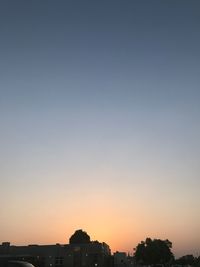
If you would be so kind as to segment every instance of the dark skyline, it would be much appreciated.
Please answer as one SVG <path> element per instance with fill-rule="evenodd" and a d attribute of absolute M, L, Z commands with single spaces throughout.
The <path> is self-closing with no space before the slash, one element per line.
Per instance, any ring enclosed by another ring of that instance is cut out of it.
<path fill-rule="evenodd" d="M 200 51 L 200 2 L 192 0 L 146 1 L 55 1 L 15 1 L 7 0 L 0 3 L 0 138 L 0 175 L 1 185 L 0 194 L 1 216 L 0 226 L 1 234 L 0 241 L 8 240 L 16 244 L 23 244 L 28 242 L 51 243 L 64 241 L 63 232 L 71 233 L 74 229 L 83 228 L 94 234 L 93 239 L 104 240 L 115 250 L 131 250 L 133 245 L 141 241 L 148 235 L 164 239 L 168 238 L 175 243 L 174 251 L 178 256 L 186 253 L 199 254 L 200 240 L 199 189 L 200 119 Z M 126 231 L 120 234 L 121 227 Z"/>

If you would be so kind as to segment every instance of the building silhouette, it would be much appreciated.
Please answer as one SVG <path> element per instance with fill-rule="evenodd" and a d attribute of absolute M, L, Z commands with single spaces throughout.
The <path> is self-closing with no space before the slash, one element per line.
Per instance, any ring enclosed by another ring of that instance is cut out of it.
<path fill-rule="evenodd" d="M 87 233 L 81 230 L 78 230 L 70 237 L 69 244 L 41 245 L 13 246 L 9 242 L 5 242 L 0 245 L 0 260 L 3 261 L 10 259 L 19 260 L 25 260 L 32 263 L 37 267 L 111 267 L 111 252 L 109 247 L 106 243 L 102 242 L 94 241 L 90 241 L 90 238 Z"/>

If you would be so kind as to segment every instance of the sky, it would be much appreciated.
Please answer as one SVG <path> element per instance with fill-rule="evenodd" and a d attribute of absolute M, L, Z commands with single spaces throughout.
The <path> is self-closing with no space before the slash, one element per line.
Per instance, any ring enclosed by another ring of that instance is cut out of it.
<path fill-rule="evenodd" d="M 200 196 L 199 192 L 200 184 L 200 56 L 200 2 L 196 0 L 170 0 L 166 1 L 152 0 L 69 1 L 35 0 L 2 0 L 0 4 L 0 206 L 1 213 L 0 228 L 0 242 L 9 241 L 14 245 L 67 243 L 70 237 L 76 229 L 84 229 L 95 240 L 103 241 L 109 244 L 112 250 L 132 252 L 139 242 L 147 237 L 172 240 L 174 255 L 200 254 Z"/>

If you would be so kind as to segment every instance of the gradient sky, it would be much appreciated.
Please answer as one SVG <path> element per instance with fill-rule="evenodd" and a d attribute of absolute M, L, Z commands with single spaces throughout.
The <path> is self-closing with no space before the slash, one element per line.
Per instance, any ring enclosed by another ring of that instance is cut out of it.
<path fill-rule="evenodd" d="M 199 0 L 169 0 L 165 1 L 147 0 L 76 1 L 46 0 L 2 0 L 0 4 L 0 186 L 0 241 L 9 241 L 13 244 L 37 244 L 67 243 L 70 236 L 77 229 L 84 229 L 95 240 L 104 241 L 109 244 L 112 250 L 127 251 L 132 252 L 136 244 L 147 237 L 169 239 L 173 244 L 173 250 L 177 256 L 192 253 L 196 256 L 200 254 L 200 175 L 200 4 Z"/>

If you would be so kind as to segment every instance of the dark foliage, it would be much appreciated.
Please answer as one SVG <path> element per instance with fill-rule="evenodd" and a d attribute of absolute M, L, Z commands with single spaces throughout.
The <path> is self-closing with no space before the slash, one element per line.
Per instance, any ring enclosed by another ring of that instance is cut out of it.
<path fill-rule="evenodd" d="M 195 261 L 195 259 L 193 255 L 186 255 L 181 257 L 177 260 L 176 261 L 177 263 L 183 265 L 194 265 Z"/>
<path fill-rule="evenodd" d="M 187 265 L 194 266 L 200 267 L 200 257 L 195 257 L 192 255 L 185 255 L 181 257 L 177 259 L 176 258 L 176 263 L 183 266 L 189 266 Z"/>
<path fill-rule="evenodd" d="M 160 264 L 167 263 L 171 262 L 174 258 L 174 257 L 171 251 L 172 245 L 172 243 L 168 240 L 164 240 L 147 238 L 146 241 L 141 241 L 137 246 L 135 250 L 135 254 L 134 254 L 136 261 L 145 264 Z"/>
<path fill-rule="evenodd" d="M 69 242 L 71 244 L 81 244 L 90 243 L 90 236 L 85 232 L 81 230 L 76 230 L 74 234 L 70 237 Z"/>

